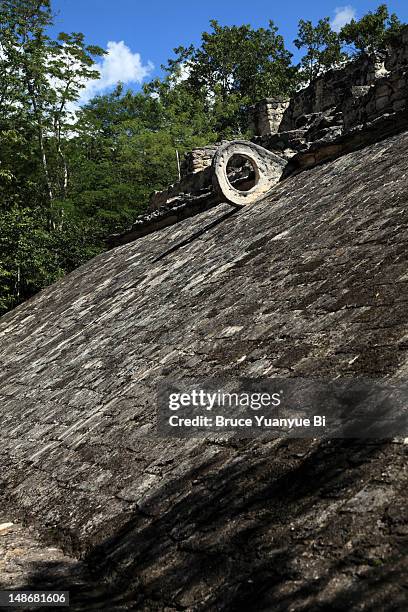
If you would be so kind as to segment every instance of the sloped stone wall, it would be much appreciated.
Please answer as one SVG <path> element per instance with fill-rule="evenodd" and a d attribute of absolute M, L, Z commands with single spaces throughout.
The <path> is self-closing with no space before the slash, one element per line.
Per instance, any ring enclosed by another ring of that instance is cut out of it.
<path fill-rule="evenodd" d="M 406 160 L 400 153 L 408 147 L 407 132 L 325 165 L 292 177 L 276 187 L 268 198 L 233 214 L 226 205 L 102 254 L 2 318 L 0 351 L 2 424 L 0 433 L 1 487 L 7 501 L 38 521 L 57 538 L 80 548 L 108 537 L 138 508 L 146 513 L 164 512 L 172 491 L 179 490 L 180 478 L 194 477 L 197 456 L 212 462 L 221 446 L 193 440 L 178 443 L 154 437 L 157 383 L 165 377 L 203 376 L 387 376 L 407 364 L 408 226 Z"/>
<path fill-rule="evenodd" d="M 157 437 L 155 430 L 157 384 L 168 377 L 265 376 L 407 376 L 408 224 L 406 162 L 400 152 L 408 147 L 407 132 L 293 177 L 277 186 L 268 198 L 233 214 L 225 205 L 100 255 L 1 319 L 1 371 L 0 490 L 2 507 L 36 524 L 44 535 L 77 554 L 82 553 L 107 581 L 116 580 L 107 592 L 114 602 L 124 599 L 141 610 L 186 609 L 251 609 L 254 600 L 280 612 L 287 611 L 288 596 L 311 610 L 307 585 L 318 576 L 321 595 L 328 609 L 343 609 L 354 588 L 359 602 L 361 577 L 370 578 L 370 563 L 381 557 L 381 588 L 372 587 L 364 597 L 374 609 L 386 609 L 378 603 L 385 593 L 401 606 L 398 532 L 404 527 L 404 447 L 397 444 L 349 445 L 308 442 L 276 445 L 274 441 L 243 441 L 225 438 L 176 440 Z"/>

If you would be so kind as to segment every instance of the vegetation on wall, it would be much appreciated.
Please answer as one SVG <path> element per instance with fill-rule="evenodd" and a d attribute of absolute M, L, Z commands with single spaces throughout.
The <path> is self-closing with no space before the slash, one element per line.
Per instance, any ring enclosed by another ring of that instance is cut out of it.
<path fill-rule="evenodd" d="M 60 34 L 55 40 L 47 34 L 54 20 L 50 0 L 2 0 L 0 7 L 0 313 L 7 311 L 102 250 L 106 236 L 127 227 L 146 206 L 150 193 L 175 181 L 178 175 L 176 150 L 181 157 L 187 150 L 227 138 L 248 136 L 247 111 L 249 106 L 264 97 L 288 96 L 300 86 L 328 69 L 339 65 L 354 54 L 381 50 L 402 26 L 395 14 L 390 15 L 385 5 L 344 27 L 339 33 L 333 32 L 327 17 L 315 24 L 301 19 L 295 45 L 305 53 L 297 66 L 272 20 L 266 28 L 253 29 L 250 25 L 225 26 L 211 20 L 209 31 L 203 33 L 200 46 L 177 47 L 164 70 L 164 77 L 146 84 L 141 92 L 126 91 L 120 83 L 112 92 L 96 97 L 73 114 L 72 105 L 78 100 L 87 80 L 98 76 L 94 63 L 105 51 L 85 42 L 82 33 Z"/>

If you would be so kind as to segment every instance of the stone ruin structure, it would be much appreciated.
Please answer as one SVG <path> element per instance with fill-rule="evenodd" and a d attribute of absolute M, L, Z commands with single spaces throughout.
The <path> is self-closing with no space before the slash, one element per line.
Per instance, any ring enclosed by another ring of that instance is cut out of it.
<path fill-rule="evenodd" d="M 407 86 L 406 67 L 408 60 L 406 53 L 408 34 L 405 30 L 400 39 L 391 46 L 387 53 L 364 56 L 346 64 L 342 69 L 330 70 L 293 96 L 290 100 L 278 99 L 263 99 L 250 110 L 249 125 L 254 135 L 252 141 L 247 143 L 247 154 L 251 155 L 255 145 L 264 149 L 263 156 L 269 151 L 277 166 L 275 172 L 260 173 L 265 177 L 273 175 L 276 182 L 298 171 L 362 147 L 382 137 L 398 132 L 407 125 L 406 112 L 406 92 Z M 237 202 L 254 201 L 263 195 L 262 186 L 254 185 L 246 197 L 239 194 L 248 179 L 254 176 L 253 168 L 237 160 L 228 178 L 223 182 L 224 190 L 220 191 L 219 186 L 213 177 L 218 172 L 216 154 L 221 146 L 226 147 L 226 142 L 194 150 L 186 155 L 181 167 L 181 180 L 164 191 L 154 193 L 150 200 L 147 214 L 139 217 L 129 231 L 111 237 L 108 243 L 112 246 L 122 244 L 210 208 L 225 200 L 234 192 Z M 231 152 L 235 143 L 229 143 Z M 269 186 L 274 186 L 269 178 Z"/>
<path fill-rule="evenodd" d="M 248 149 L 238 142 L 187 155 L 182 181 L 152 198 L 150 212 L 125 233 L 112 239 L 116 245 L 1 318 L 0 539 L 0 587 L 10 586 L 7 576 L 19 574 L 19 587 L 71 590 L 71 611 L 174 610 L 198 611 L 231 610 L 288 612 L 347 610 L 392 612 L 407 610 L 407 446 L 403 440 L 298 440 L 240 439 L 225 435 L 183 439 L 161 437 L 156 430 L 157 388 L 161 381 L 197 377 L 276 377 L 408 379 L 408 187 L 406 155 L 408 148 L 408 34 L 406 30 L 382 60 L 364 59 L 322 76 L 288 102 L 263 102 L 254 109 L 256 133 Z M 257 183 L 259 168 L 274 184 L 248 205 L 235 203 L 218 191 L 241 186 L 244 200 Z M 236 151 L 247 158 L 227 172 L 225 162 Z M 13 534 L 9 523 L 24 522 L 28 537 L 20 526 Z"/>

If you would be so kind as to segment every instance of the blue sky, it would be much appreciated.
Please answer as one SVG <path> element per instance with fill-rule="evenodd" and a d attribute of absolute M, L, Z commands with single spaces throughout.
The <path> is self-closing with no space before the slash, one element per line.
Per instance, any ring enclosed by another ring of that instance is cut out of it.
<path fill-rule="evenodd" d="M 267 26 L 269 18 L 274 21 L 291 51 L 296 51 L 291 44 L 297 33 L 297 23 L 300 18 L 315 21 L 327 15 L 339 25 L 354 15 L 358 18 L 369 10 L 374 10 L 382 1 L 344 0 L 306 2 L 297 0 L 279 1 L 271 0 L 116 0 L 53 0 L 53 10 L 57 13 L 55 31 L 82 31 L 88 43 L 97 44 L 110 51 L 103 62 L 101 80 L 88 88 L 87 96 L 110 88 L 116 80 L 121 80 L 131 87 L 137 89 L 143 81 L 162 74 L 160 67 L 172 54 L 172 49 L 181 44 L 199 43 L 202 31 L 206 30 L 210 19 L 216 19 L 222 24 L 229 25 L 249 23 L 254 27 Z M 408 3 L 404 0 L 387 2 L 390 11 L 396 12 L 402 21 L 408 22 Z"/>

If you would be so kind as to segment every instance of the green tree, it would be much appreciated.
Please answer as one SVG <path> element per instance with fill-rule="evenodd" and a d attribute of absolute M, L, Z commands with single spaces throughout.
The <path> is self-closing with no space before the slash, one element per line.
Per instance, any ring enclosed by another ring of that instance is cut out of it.
<path fill-rule="evenodd" d="M 0 43 L 2 54 L 0 69 L 3 76 L 1 102 L 3 119 L 24 121 L 35 131 L 44 183 L 46 190 L 49 208 L 49 222 L 51 227 L 55 227 L 57 215 L 60 219 L 62 208 L 55 205 L 60 201 L 65 199 L 68 186 L 68 170 L 63 147 L 63 133 L 73 128 L 68 105 L 77 100 L 87 79 L 94 78 L 99 74 L 92 67 L 94 63 L 93 56 L 101 55 L 104 51 L 97 46 L 85 46 L 83 35 L 79 33 L 69 34 L 61 33 L 56 41 L 47 36 L 47 30 L 53 21 L 50 0 L 3 0 L 0 12 Z"/>
<path fill-rule="evenodd" d="M 187 74 L 185 83 L 189 89 L 206 101 L 209 111 L 214 116 L 214 127 L 220 137 L 239 135 L 246 131 L 246 113 L 248 106 L 265 97 L 287 96 L 293 91 L 297 83 L 296 70 L 291 63 L 291 54 L 285 47 L 283 37 L 279 35 L 276 26 L 270 20 L 268 28 L 253 29 L 250 25 L 234 26 L 222 26 L 215 20 L 211 20 L 211 32 L 203 32 L 201 46 L 178 47 L 174 51 L 177 57 L 169 61 L 167 68 L 170 76 L 178 75 L 181 67 Z"/>
<path fill-rule="evenodd" d="M 184 152 L 213 141 L 214 136 L 208 125 L 208 119 L 199 102 L 183 86 L 176 88 L 159 81 L 146 86 L 146 92 L 134 93 L 119 86 L 111 93 L 96 97 L 83 108 L 80 121 L 77 126 L 77 137 L 70 140 L 69 155 L 72 184 L 68 199 L 77 216 L 92 216 L 101 236 L 124 228 L 132 222 L 135 216 L 144 210 L 152 191 L 162 189 L 178 179 L 176 151 L 182 156 Z M 154 89 L 157 95 L 150 95 Z"/>
<path fill-rule="evenodd" d="M 298 24 L 298 35 L 294 42 L 295 46 L 299 49 L 305 48 L 306 52 L 300 62 L 301 74 L 306 75 L 306 81 L 311 81 L 325 71 L 340 64 L 345 58 L 344 52 L 342 53 L 340 41 L 338 34 L 331 29 L 330 20 L 328 16 L 319 20 L 315 27 L 311 21 L 300 20 Z"/>
<path fill-rule="evenodd" d="M 90 255 L 89 245 L 81 245 L 81 236 L 88 236 L 84 219 L 67 219 L 67 227 L 63 229 L 63 202 L 68 190 L 68 165 L 65 151 L 69 146 L 68 131 L 72 129 L 72 118 L 69 112 L 69 104 L 77 99 L 86 79 L 98 74 L 92 68 L 94 55 L 100 54 L 100 48 L 85 46 L 82 34 L 61 34 L 57 40 L 52 40 L 47 34 L 52 18 L 49 0 L 3 0 L 0 5 L 0 231 L 0 311 L 12 307 L 84 260 Z M 67 248 L 68 234 L 72 243 L 72 249 Z"/>
<path fill-rule="evenodd" d="M 353 53 L 371 53 L 385 49 L 389 41 L 400 31 L 402 24 L 395 13 L 390 14 L 385 3 L 378 6 L 375 12 L 369 12 L 359 20 L 354 19 L 343 27 L 340 32 L 340 38 L 345 44 L 350 45 Z"/>
<path fill-rule="evenodd" d="M 43 209 L 18 206 L 12 206 L 7 210 L 2 210 L 0 217 L 0 314 L 8 310 L 33 295 L 40 289 L 48 285 L 101 251 L 94 243 L 91 223 L 80 223 L 76 220 L 68 219 L 63 229 L 56 228 L 52 233 L 47 230 L 47 220 Z"/>

